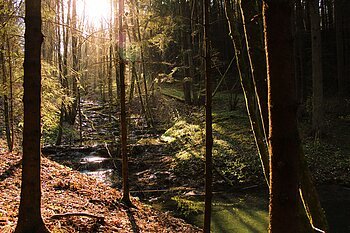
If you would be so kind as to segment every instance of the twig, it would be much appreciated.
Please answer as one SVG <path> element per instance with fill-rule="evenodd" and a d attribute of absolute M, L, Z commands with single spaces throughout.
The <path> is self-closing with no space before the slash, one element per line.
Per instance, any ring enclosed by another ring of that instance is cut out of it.
<path fill-rule="evenodd" d="M 113 157 L 110 151 L 106 142 L 105 141 L 104 145 L 106 149 L 108 154 L 112 160 L 113 162 L 114 168 L 117 169 L 117 166 L 115 162 L 115 157 Z"/>
<path fill-rule="evenodd" d="M 79 216 L 86 217 L 95 218 L 99 221 L 103 222 L 104 221 L 104 217 L 82 212 L 74 212 L 70 213 L 56 214 L 52 216 L 51 215 L 51 219 L 58 219 L 68 217 L 75 216 Z"/>

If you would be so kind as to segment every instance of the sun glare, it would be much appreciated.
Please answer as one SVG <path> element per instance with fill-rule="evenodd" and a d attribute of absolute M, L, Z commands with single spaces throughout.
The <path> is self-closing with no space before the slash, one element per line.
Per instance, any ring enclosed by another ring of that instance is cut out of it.
<path fill-rule="evenodd" d="M 85 17 L 85 20 L 91 22 L 96 25 L 101 24 L 101 22 L 107 23 L 106 22 L 110 19 L 111 11 L 111 1 L 109 0 L 78 0 L 77 3 L 78 15 L 79 13 L 80 17 Z"/>

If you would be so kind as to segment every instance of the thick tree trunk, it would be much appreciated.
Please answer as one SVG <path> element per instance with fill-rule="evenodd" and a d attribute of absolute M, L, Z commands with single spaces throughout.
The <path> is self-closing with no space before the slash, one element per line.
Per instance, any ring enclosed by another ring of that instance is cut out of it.
<path fill-rule="evenodd" d="M 25 3 L 25 10 L 26 14 L 25 19 L 25 47 L 24 70 L 24 120 L 23 143 L 22 177 L 21 194 L 18 222 L 15 231 L 16 233 L 29 232 L 34 232 L 38 233 L 45 232 L 49 232 L 45 226 L 41 216 L 41 192 L 40 169 L 40 149 L 41 127 L 40 123 L 41 115 L 41 63 L 40 59 L 41 55 L 41 45 L 43 40 L 43 36 L 41 32 L 41 0 L 27 0 Z"/>
<path fill-rule="evenodd" d="M 322 59 L 322 55 L 321 32 L 320 25 L 319 4 L 319 0 L 310 0 L 309 3 L 310 12 L 311 32 L 312 56 L 312 88 L 313 92 L 312 103 L 312 128 L 314 133 L 317 138 L 322 131 L 324 125 L 323 91 L 323 82 Z"/>
<path fill-rule="evenodd" d="M 298 202 L 299 204 L 298 191 L 299 182 L 298 175 L 298 169 L 299 165 L 298 150 L 300 143 L 297 124 L 297 104 L 295 90 L 295 84 L 293 54 L 292 21 L 292 1 L 272 1 L 265 2 L 263 10 L 268 79 L 269 134 L 270 174 L 270 200 L 269 213 L 270 219 L 269 232 L 278 233 L 291 233 L 300 232 L 298 217 Z"/>

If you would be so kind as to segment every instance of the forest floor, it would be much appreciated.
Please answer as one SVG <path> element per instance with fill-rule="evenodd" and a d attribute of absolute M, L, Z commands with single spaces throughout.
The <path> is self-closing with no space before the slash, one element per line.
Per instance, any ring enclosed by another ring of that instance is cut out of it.
<path fill-rule="evenodd" d="M 121 197 L 120 192 L 88 176 L 82 174 L 67 167 L 61 165 L 46 158 L 42 158 L 42 214 L 47 227 L 53 232 L 151 232 L 200 232 L 199 228 L 186 224 L 183 220 L 175 218 L 166 213 L 159 212 L 147 205 L 143 204 L 135 198 L 131 199 L 136 208 L 127 208 L 118 201 Z M 20 197 L 21 171 L 21 155 L 18 153 L 8 153 L 1 147 L 0 152 L 0 232 L 4 233 L 13 231 L 17 220 Z M 62 217 L 57 215 L 67 213 L 75 213 L 79 214 L 84 213 L 90 214 L 97 217 L 72 216 Z"/>
<path fill-rule="evenodd" d="M 46 157 L 72 168 L 64 167 L 43 158 L 43 177 L 52 166 L 54 172 L 49 177 L 60 177 L 56 179 L 44 179 L 43 214 L 51 229 L 69 229 L 66 231 L 99 232 L 153 232 L 195 232 L 199 230 L 183 222 L 142 204 L 137 199 L 201 226 L 202 222 L 190 220 L 194 216 L 202 220 L 204 187 L 205 119 L 204 107 L 184 105 L 181 89 L 172 85 L 162 85 L 161 92 L 171 98 L 156 92 L 150 100 L 155 129 L 147 126 L 138 101 L 130 103 L 129 160 L 131 194 L 138 209 L 129 211 L 117 202 L 120 197 L 120 193 L 84 175 L 79 175 L 78 171 L 94 176 L 109 186 L 121 189 L 120 170 L 120 160 L 111 158 L 119 156 L 118 145 L 118 117 L 109 118 L 108 107 L 98 102 L 86 100 L 83 105 L 83 146 L 78 146 L 77 134 L 67 130 L 65 143 L 73 141 L 73 145 L 58 147 L 44 146 L 43 151 Z M 245 232 L 235 228 L 221 229 L 223 218 L 228 223 L 223 227 L 233 227 L 238 224 L 246 230 L 248 226 L 255 232 L 263 232 L 266 227 L 267 191 L 245 107 L 243 98 L 239 95 L 236 103 L 227 92 L 218 92 L 214 99 L 213 120 L 214 154 L 214 208 L 221 209 L 213 215 L 214 227 L 217 219 L 217 227 L 213 232 Z M 334 199 L 338 198 L 339 206 L 349 206 L 350 168 L 350 112 L 341 113 L 327 112 L 327 129 L 323 138 L 314 138 L 310 133 L 308 115 L 301 120 L 301 137 L 307 160 L 317 186 L 327 185 L 325 189 L 320 189 L 323 198 L 329 206 L 334 206 Z M 12 195 L 13 200 L 0 198 L 0 200 L 8 200 L 5 205 L 0 203 L 1 209 L 9 203 L 11 207 L 10 215 L 0 214 L 2 227 L 6 225 L 9 229 L 14 226 L 19 198 L 19 159 L 18 155 L 5 167 L 1 163 L 0 177 L 1 185 L 6 181 L 13 191 L 2 191 Z M 106 225 L 102 225 L 93 219 L 73 217 L 53 221 L 50 216 L 64 211 L 71 212 L 89 211 L 93 214 L 105 216 Z M 53 202 L 45 195 L 68 194 L 69 200 Z M 251 218 L 246 218 L 255 207 L 259 211 L 252 214 L 260 217 L 253 224 Z M 335 216 L 335 222 L 347 214 L 340 215 L 329 211 L 330 217 Z M 16 172 L 18 179 L 14 185 L 9 179 Z M 340 194 L 328 197 L 328 189 Z M 347 222 L 343 221 L 342 225 L 341 229 L 349 229 Z M 17 163 L 15 167 L 4 173 L 7 167 Z M 235 216 L 243 219 L 229 219 L 229 215 Z M 4 164 L 12 156 L 6 154 Z M 90 165 L 81 161 L 94 160 Z M 232 206 L 239 212 L 232 214 Z M 231 212 L 223 212 L 227 207 Z M 136 219 L 136 228 L 133 219 Z"/>

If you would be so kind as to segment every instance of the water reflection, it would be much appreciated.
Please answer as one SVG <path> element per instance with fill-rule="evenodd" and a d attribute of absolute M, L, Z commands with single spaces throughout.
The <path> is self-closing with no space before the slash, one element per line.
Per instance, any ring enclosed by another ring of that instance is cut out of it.
<path fill-rule="evenodd" d="M 89 156 L 81 158 L 80 163 L 80 164 L 95 163 L 101 163 L 109 159 L 107 158 L 96 156 Z"/>
<path fill-rule="evenodd" d="M 105 169 L 101 168 L 94 171 L 88 170 L 81 170 L 80 172 L 89 176 L 93 177 L 102 182 L 110 186 L 112 186 L 116 183 L 118 182 L 118 175 L 117 175 L 115 170 L 113 169 Z"/>

